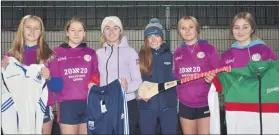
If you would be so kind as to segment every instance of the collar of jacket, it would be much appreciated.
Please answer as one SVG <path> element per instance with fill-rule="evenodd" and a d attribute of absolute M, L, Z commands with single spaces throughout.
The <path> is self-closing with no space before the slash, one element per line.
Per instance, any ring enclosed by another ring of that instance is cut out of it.
<path fill-rule="evenodd" d="M 205 40 L 198 40 L 197 42 L 198 44 L 203 43 L 209 43 Z M 188 46 L 189 45 L 184 42 L 182 42 L 181 46 L 184 47 Z M 196 43 L 195 42 L 195 44 L 196 44 Z"/>
<path fill-rule="evenodd" d="M 259 40 L 255 40 L 251 41 L 248 45 L 244 46 L 242 46 L 237 44 L 239 43 L 235 42 L 232 44 L 232 48 L 243 49 L 248 48 L 254 46 L 261 45 L 265 45 L 265 43 Z"/>
<path fill-rule="evenodd" d="M 157 53 L 161 53 L 159 54 L 166 52 L 170 50 L 170 46 L 165 43 L 163 43 L 158 50 L 152 49 L 152 54 Z"/>
<path fill-rule="evenodd" d="M 129 44 L 126 36 L 123 36 L 122 39 L 121 39 L 119 44 L 117 45 L 112 45 L 114 44 L 109 45 L 106 41 L 103 45 L 104 48 L 109 47 L 111 48 L 112 47 L 116 48 L 121 47 L 119 48 L 125 47 L 129 47 Z"/>
<path fill-rule="evenodd" d="M 68 43 L 64 43 L 59 46 L 59 47 L 66 48 L 72 48 Z M 86 43 L 82 43 L 80 44 L 75 48 L 80 48 L 87 47 L 87 44 Z"/>
<path fill-rule="evenodd" d="M 29 47 L 28 45 L 24 45 L 24 50 L 33 49 L 37 49 L 39 47 L 36 45 Z"/>

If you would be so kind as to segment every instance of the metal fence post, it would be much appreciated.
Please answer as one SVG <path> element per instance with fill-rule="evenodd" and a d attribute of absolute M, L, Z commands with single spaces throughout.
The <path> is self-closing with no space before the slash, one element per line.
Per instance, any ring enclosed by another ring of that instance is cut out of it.
<path fill-rule="evenodd" d="M 168 6 L 166 6 L 165 11 L 165 15 L 166 19 L 165 22 L 166 20 L 165 33 L 165 40 L 168 45 L 170 45 L 170 7 Z"/>

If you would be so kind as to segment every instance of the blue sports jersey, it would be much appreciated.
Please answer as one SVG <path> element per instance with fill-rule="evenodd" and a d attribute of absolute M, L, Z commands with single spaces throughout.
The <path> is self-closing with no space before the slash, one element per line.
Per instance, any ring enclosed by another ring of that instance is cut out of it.
<path fill-rule="evenodd" d="M 88 134 L 112 134 L 114 130 L 115 135 L 116 134 L 129 134 L 129 128 L 128 111 L 125 92 L 120 83 L 120 79 L 119 81 L 118 79 L 107 85 L 102 87 L 92 86 L 90 90 L 89 90 L 87 102 L 87 128 Z"/>

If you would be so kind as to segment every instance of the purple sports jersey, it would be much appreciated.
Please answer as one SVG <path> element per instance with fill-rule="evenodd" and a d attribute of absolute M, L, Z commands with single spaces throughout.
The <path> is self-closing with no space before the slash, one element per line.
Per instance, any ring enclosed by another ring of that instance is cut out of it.
<path fill-rule="evenodd" d="M 246 66 L 249 62 L 250 61 L 264 61 L 269 59 L 276 60 L 277 60 L 277 58 L 270 47 L 266 45 L 262 42 L 257 40 L 253 40 L 249 45 L 242 47 L 244 46 L 240 46 L 236 44 L 238 43 L 234 43 L 232 47 L 223 53 L 221 57 L 221 63 L 226 65 L 230 65 L 234 68 L 241 68 Z"/>
<path fill-rule="evenodd" d="M 196 44 L 191 46 L 187 45 L 184 43 L 174 51 L 174 75 L 179 79 L 199 73 L 206 72 L 212 69 L 219 67 L 219 59 L 218 54 L 214 46 L 213 46 L 202 40 L 199 40 Z M 185 105 L 196 108 L 201 107 L 208 106 L 208 99 L 207 99 L 210 86 L 204 79 L 199 79 L 184 84 L 177 87 L 177 92 L 179 100 L 179 101 Z"/>
<path fill-rule="evenodd" d="M 51 75 L 54 77 L 62 77 L 64 82 L 64 86 L 61 92 L 57 93 L 56 100 L 57 98 L 57 102 L 69 101 L 74 100 L 86 100 L 87 98 L 88 89 L 87 85 L 93 73 L 98 73 L 98 68 L 97 57 L 95 52 L 93 49 L 86 47 L 86 44 L 80 44 L 78 47 L 74 48 L 64 47 L 66 46 L 62 44 L 61 46 L 54 49 L 56 54 L 55 58 L 50 64 Z"/>
<path fill-rule="evenodd" d="M 22 64 L 23 64 L 28 66 L 32 64 L 36 64 L 37 63 L 36 61 L 37 57 L 36 55 L 37 45 L 30 47 L 29 48 L 26 44 L 24 47 L 23 56 L 23 60 Z M 8 56 L 13 56 L 12 52 L 8 52 L 7 55 Z"/>
<path fill-rule="evenodd" d="M 32 64 L 36 64 L 37 62 L 37 58 L 36 51 L 38 47 L 39 46 L 35 45 L 31 47 L 30 47 L 26 45 L 24 46 L 23 57 L 23 62 L 22 64 L 29 66 Z M 49 106 L 54 104 L 55 103 L 54 100 L 54 96 L 50 91 L 49 89 L 48 91 L 48 101 L 47 105 Z M 10 51 L 9 53 L 8 51 L 7 56 L 13 56 L 13 55 Z"/>

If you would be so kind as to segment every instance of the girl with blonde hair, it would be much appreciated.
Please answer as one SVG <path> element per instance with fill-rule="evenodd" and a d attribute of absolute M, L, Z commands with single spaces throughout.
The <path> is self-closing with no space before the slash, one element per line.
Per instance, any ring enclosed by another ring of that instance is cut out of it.
<path fill-rule="evenodd" d="M 217 51 L 215 47 L 204 40 L 199 40 L 198 36 L 200 32 L 200 27 L 196 18 L 190 16 L 186 16 L 181 18 L 178 22 L 178 26 L 177 30 L 183 41 L 181 45 L 175 50 L 174 55 L 174 75 L 179 79 L 208 71 L 217 68 L 219 64 L 219 59 Z M 181 127 L 182 125 L 183 134 L 209 134 L 210 124 L 210 114 L 208 102 L 208 95 L 212 81 L 215 76 L 216 75 L 212 73 L 208 75 L 203 79 L 200 79 L 181 85 L 177 87 L 177 93 L 179 101 L 179 112 Z"/>
<path fill-rule="evenodd" d="M 44 64 L 48 65 L 48 64 L 52 59 L 54 55 L 54 53 L 50 48 L 46 42 L 45 39 L 45 31 L 43 23 L 40 17 L 33 15 L 25 15 L 21 20 L 17 31 L 16 34 L 15 40 L 13 42 L 13 46 L 10 51 L 7 52 L 7 56 L 4 56 L 2 60 L 2 67 L 6 68 L 9 63 L 8 56 L 14 57 L 17 60 L 23 64 L 28 66 L 31 64 Z M 53 123 L 53 116 L 52 107 L 51 107 L 54 103 L 54 98 L 53 94 L 49 91 L 48 100 L 48 104 L 44 119 L 43 132 L 43 134 L 51 134 L 52 127 Z M 50 79 L 50 73 L 49 68 L 46 67 L 42 68 L 41 73 L 42 77 L 49 81 Z M 52 84 L 48 84 L 49 87 Z"/>

